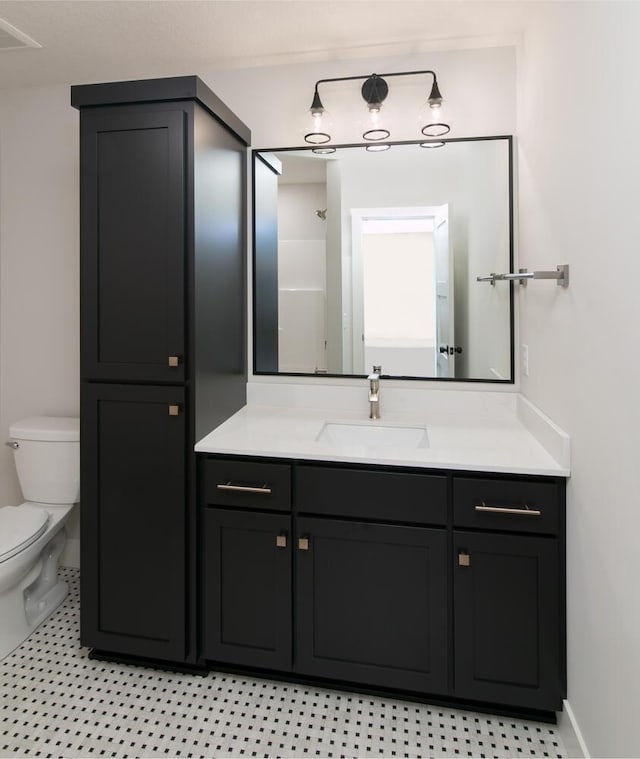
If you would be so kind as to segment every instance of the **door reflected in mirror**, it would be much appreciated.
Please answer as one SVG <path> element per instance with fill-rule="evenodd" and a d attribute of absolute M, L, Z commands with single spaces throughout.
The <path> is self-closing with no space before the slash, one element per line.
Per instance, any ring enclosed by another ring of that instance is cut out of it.
<path fill-rule="evenodd" d="M 365 377 L 373 365 L 382 365 L 385 377 L 513 382 L 513 286 L 506 282 L 493 285 L 476 282 L 477 275 L 512 270 L 512 142 L 510 137 L 449 140 L 439 150 L 425 150 L 418 144 L 397 144 L 385 152 L 371 153 L 358 146 L 348 146 L 326 156 L 305 148 L 254 152 L 254 372 Z"/>

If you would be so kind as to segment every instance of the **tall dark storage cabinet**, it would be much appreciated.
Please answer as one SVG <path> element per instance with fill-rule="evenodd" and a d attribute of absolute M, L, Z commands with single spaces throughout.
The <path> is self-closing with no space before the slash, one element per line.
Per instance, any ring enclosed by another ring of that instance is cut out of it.
<path fill-rule="evenodd" d="M 82 644 L 114 658 L 138 657 L 189 665 L 199 665 L 196 636 L 196 531 L 194 442 L 245 404 L 246 373 L 245 312 L 246 151 L 251 132 L 196 76 L 71 87 L 71 103 L 81 111 L 81 500 Z"/>

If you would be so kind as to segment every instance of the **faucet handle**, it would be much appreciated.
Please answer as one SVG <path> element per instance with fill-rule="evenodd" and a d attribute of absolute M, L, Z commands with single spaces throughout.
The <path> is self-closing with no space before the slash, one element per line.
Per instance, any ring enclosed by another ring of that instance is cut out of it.
<path fill-rule="evenodd" d="M 380 376 L 382 373 L 382 366 L 380 365 L 373 365 L 373 373 L 377 374 Z"/>

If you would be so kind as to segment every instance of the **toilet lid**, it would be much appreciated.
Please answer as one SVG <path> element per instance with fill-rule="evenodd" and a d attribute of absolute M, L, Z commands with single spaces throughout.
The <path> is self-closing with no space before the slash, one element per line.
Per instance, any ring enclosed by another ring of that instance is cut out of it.
<path fill-rule="evenodd" d="M 19 507 L 9 506 L 0 508 L 0 562 L 3 562 L 26 548 L 45 532 L 49 518 L 48 512 L 43 509 L 24 505 Z"/>

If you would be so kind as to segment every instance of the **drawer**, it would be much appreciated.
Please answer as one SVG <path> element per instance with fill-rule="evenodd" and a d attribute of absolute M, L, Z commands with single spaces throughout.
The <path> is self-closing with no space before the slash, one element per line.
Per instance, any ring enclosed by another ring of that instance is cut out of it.
<path fill-rule="evenodd" d="M 447 509 L 447 476 L 396 472 L 324 467 L 301 466 L 296 469 L 296 510 L 301 513 L 319 514 L 382 521 L 437 525 L 446 525 Z"/>
<path fill-rule="evenodd" d="M 291 467 L 286 464 L 278 464 L 220 459 L 205 459 L 203 466 L 203 491 L 205 504 L 242 507 L 257 509 L 291 511 Z"/>
<path fill-rule="evenodd" d="M 482 528 L 517 532 L 546 533 L 556 534 L 559 528 L 559 489 L 555 483 L 508 480 L 498 480 L 455 477 L 453 483 L 454 525 L 458 527 Z"/>

